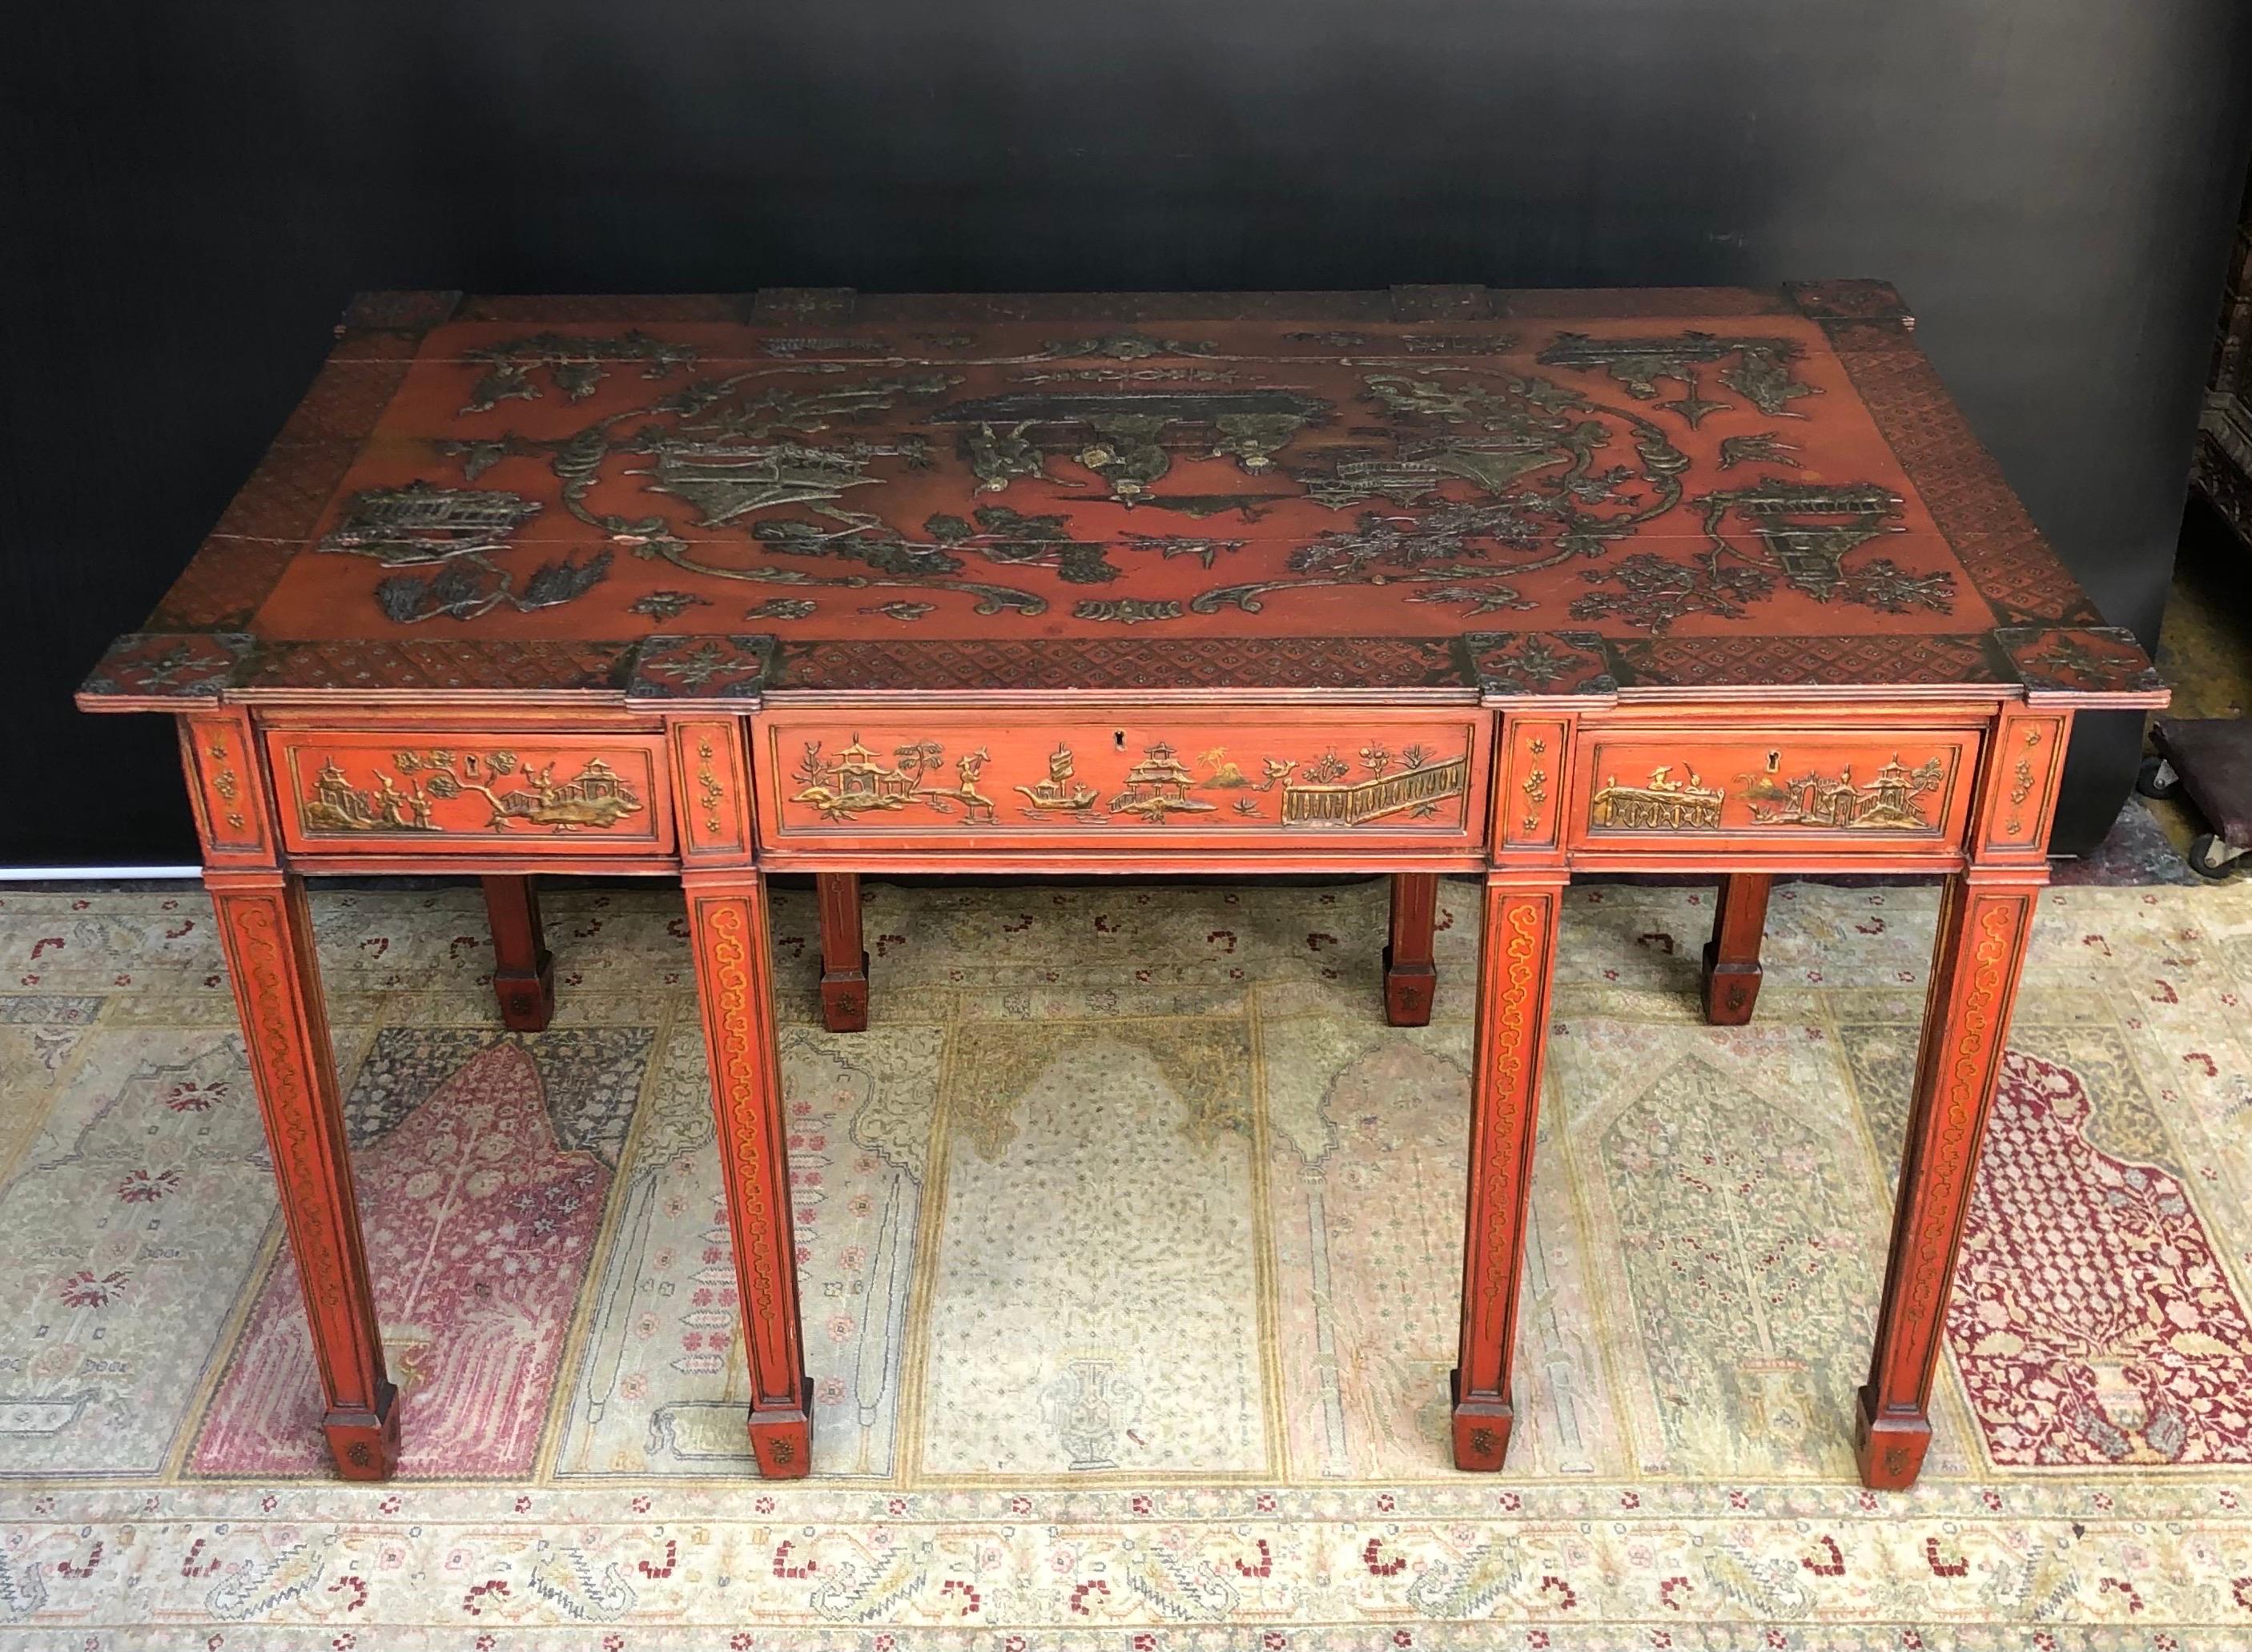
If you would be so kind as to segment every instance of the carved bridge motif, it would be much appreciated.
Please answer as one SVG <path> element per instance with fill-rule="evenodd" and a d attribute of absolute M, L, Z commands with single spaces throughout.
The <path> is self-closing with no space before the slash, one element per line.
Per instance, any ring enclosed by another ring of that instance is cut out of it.
<path fill-rule="evenodd" d="M 1469 753 L 1446 757 L 1417 742 L 1394 752 L 1372 739 L 1349 761 L 1331 747 L 1311 760 L 1262 757 L 1255 780 L 1218 746 L 1187 761 L 1174 746 L 1161 739 L 1145 745 L 1113 786 L 1091 785 L 1078 774 L 1079 756 L 1061 740 L 1046 756 L 1045 775 L 1004 786 L 1022 799 L 1017 811 L 1026 821 L 1164 824 L 1178 817 L 1216 816 L 1215 823 L 1352 827 L 1401 816 L 1410 820 L 1435 820 L 1442 802 L 1468 795 Z M 810 806 L 826 822 L 850 823 L 862 816 L 925 809 L 970 826 L 998 824 L 998 802 L 979 788 L 992 752 L 985 744 L 949 758 L 942 742 L 921 738 L 899 743 L 887 755 L 866 745 L 857 731 L 846 744 L 830 751 L 821 739 L 805 739 L 793 775 L 799 788 L 788 801 Z"/>

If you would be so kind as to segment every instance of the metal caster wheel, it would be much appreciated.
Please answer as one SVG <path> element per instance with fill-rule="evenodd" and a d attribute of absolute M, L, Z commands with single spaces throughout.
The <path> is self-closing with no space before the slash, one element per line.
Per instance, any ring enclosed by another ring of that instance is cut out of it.
<path fill-rule="evenodd" d="M 2247 851 L 2223 843 L 2214 833 L 2204 833 L 2196 837 L 2190 845 L 2186 858 L 2190 868 L 2200 877 L 2215 881 L 2225 879 L 2235 874 L 2239 861 Z"/>
<path fill-rule="evenodd" d="M 2146 798 L 2163 801 L 2178 797 L 2182 792 L 2181 779 L 2168 759 L 2152 754 L 2144 758 L 2134 786 L 2137 793 Z"/>

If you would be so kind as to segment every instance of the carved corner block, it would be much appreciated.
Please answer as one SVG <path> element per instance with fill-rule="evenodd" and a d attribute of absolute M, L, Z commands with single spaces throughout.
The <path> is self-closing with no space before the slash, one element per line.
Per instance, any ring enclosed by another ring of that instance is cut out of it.
<path fill-rule="evenodd" d="M 254 639 L 247 634 L 222 632 L 142 633 L 126 634 L 114 641 L 76 692 L 77 705 L 89 711 L 183 711 L 192 702 L 218 703 L 254 646 Z"/>
<path fill-rule="evenodd" d="M 1991 634 L 2012 675 L 2025 685 L 2030 701 L 2067 696 L 2079 703 L 2155 707 L 2164 704 L 2169 694 L 2134 634 L 2122 627 L 2057 626 L 1999 627 Z"/>
<path fill-rule="evenodd" d="M 645 639 L 633 659 L 625 687 L 628 701 L 754 704 L 761 698 L 772 670 L 776 642 L 773 635 L 657 635 Z"/>
<path fill-rule="evenodd" d="M 1825 281 L 1785 282 L 1783 290 L 1785 301 L 1804 316 L 1828 328 L 1834 323 L 1865 325 L 1873 323 L 1892 324 L 1903 330 L 1914 330 L 1915 317 L 1898 291 L 1889 281 L 1872 279 L 1835 279 Z"/>
<path fill-rule="evenodd" d="M 1461 637 L 1469 677 L 1486 701 L 1527 697 L 1575 696 L 1615 697 L 1620 686 L 1620 669 L 1604 639 L 1591 631 L 1506 633 L 1473 632 Z"/>
<path fill-rule="evenodd" d="M 338 324 L 339 331 L 375 330 L 424 333 L 452 318 L 465 295 L 461 290 L 378 290 L 356 293 L 349 300 Z"/>

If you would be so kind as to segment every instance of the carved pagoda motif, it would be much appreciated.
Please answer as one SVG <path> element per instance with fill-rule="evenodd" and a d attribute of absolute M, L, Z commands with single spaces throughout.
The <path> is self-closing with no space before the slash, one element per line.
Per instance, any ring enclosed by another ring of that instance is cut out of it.
<path fill-rule="evenodd" d="M 1189 790 L 1197 784 L 1196 775 L 1178 757 L 1172 746 L 1161 742 L 1146 748 L 1143 759 L 1127 772 L 1123 790 L 1106 805 L 1109 812 L 1137 816 L 1155 823 L 1162 823 L 1174 812 L 1213 812 L 1215 804 L 1189 796 Z"/>
<path fill-rule="evenodd" d="M 796 774 L 803 786 L 791 801 L 810 804 L 828 821 L 850 821 L 861 812 L 894 812 L 919 804 L 947 816 L 960 809 L 963 824 L 991 823 L 996 816 L 994 800 L 979 791 L 977 784 L 990 753 L 983 747 L 955 759 L 956 784 L 950 788 L 929 783 L 942 767 L 944 748 L 935 741 L 913 740 L 894 750 L 895 763 L 887 766 L 856 735 L 832 757 L 824 757 L 819 741 L 805 741 Z"/>
<path fill-rule="evenodd" d="M 1768 774 L 1754 780 L 1747 790 L 1754 820 L 1764 824 L 1788 824 L 1852 829 L 1933 830 L 1936 824 L 1925 816 L 1916 800 L 1942 788 L 1947 773 L 1937 757 L 1910 768 L 1895 754 L 1866 781 L 1856 784 L 1849 764 L 1832 778 L 1813 771 L 1783 781 L 1773 778 L 1779 771 L 1779 753 L 1770 753 Z"/>
<path fill-rule="evenodd" d="M 524 784 L 497 795 L 485 785 L 462 780 L 461 790 L 478 792 L 491 804 L 495 825 L 511 818 L 563 829 L 584 827 L 607 830 L 625 816 L 638 812 L 645 806 L 630 787 L 601 757 L 590 757 L 578 774 L 566 781 L 553 780 L 555 764 L 524 770 Z"/>

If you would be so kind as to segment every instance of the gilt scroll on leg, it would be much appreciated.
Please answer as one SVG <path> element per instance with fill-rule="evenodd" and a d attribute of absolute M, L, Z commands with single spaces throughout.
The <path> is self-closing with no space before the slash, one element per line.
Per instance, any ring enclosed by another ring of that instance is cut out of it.
<path fill-rule="evenodd" d="M 810 1390 L 803 1358 L 782 1085 L 775 1030 L 767 897 L 761 876 L 747 869 L 686 878 L 690 934 L 703 1017 L 750 1385 L 748 1430 L 758 1467 L 768 1477 L 801 1477 L 810 1467 Z"/>
<path fill-rule="evenodd" d="M 1460 1350 L 1453 1380 L 1452 1439 L 1455 1465 L 1463 1469 L 1498 1469 L 1505 1459 L 1514 1419 L 1512 1382 L 1530 1183 L 1561 884 L 1491 882 L 1485 893 L 1478 986 L 1478 1015 L 1472 1072 L 1471 1119 Z"/>

